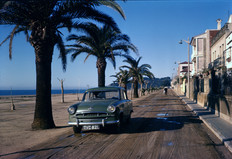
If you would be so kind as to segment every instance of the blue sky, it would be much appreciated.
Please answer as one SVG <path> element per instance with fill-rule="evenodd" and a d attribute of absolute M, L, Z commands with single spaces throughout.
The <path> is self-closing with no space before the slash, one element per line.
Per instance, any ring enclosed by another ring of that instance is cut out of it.
<path fill-rule="evenodd" d="M 232 0 L 163 0 L 165 1 L 148 0 L 144 1 L 140 0 L 129 0 L 125 3 L 119 2 L 126 15 L 126 21 L 116 12 L 111 9 L 104 7 L 99 7 L 102 11 L 110 15 L 114 18 L 122 32 L 130 36 L 131 40 L 138 48 L 140 56 L 142 56 L 141 64 L 146 63 L 152 66 L 151 70 L 157 78 L 175 75 L 177 66 L 175 63 L 187 61 L 187 45 L 185 42 L 181 46 L 178 42 L 182 39 L 187 40 L 188 37 L 192 38 L 192 37 L 203 33 L 208 29 L 216 29 L 217 25 L 216 21 L 218 18 L 222 19 L 222 26 L 227 22 L 229 13 L 232 14 Z M 16 36 L 13 42 L 13 56 L 12 60 L 9 60 L 8 46 L 9 42 L 0 47 L 0 89 L 35 89 L 36 82 L 35 79 L 35 57 L 33 48 L 26 40 L 25 36 L 22 34 Z M 97 79 L 96 58 L 91 56 L 84 64 L 85 54 L 78 56 L 74 62 L 71 62 L 69 55 L 68 58 L 68 63 L 66 72 L 63 72 L 61 62 L 58 58 L 59 53 L 55 47 L 52 65 L 52 89 L 59 89 L 60 85 L 58 79 L 56 78 L 65 79 L 64 84 L 65 89 L 76 89 L 80 88 L 93 87 L 97 86 Z M 106 85 L 110 84 L 115 79 L 109 76 L 117 73 L 119 65 L 124 65 L 123 58 L 117 57 L 117 69 L 115 70 L 110 62 L 107 63 L 106 76 Z M 12 29 L 12 26 L 0 26 L 0 42 L 9 34 Z M 136 54 L 130 53 L 133 57 L 137 58 Z M 65 30 L 64 39 L 68 36 Z"/>

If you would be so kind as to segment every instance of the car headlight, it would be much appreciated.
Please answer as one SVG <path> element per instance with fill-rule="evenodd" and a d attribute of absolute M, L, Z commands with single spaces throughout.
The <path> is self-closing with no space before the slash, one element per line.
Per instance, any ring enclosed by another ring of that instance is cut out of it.
<path fill-rule="evenodd" d="M 107 111 L 111 113 L 115 112 L 116 108 L 113 106 L 108 106 L 107 109 Z"/>
<path fill-rule="evenodd" d="M 76 110 L 76 107 L 72 106 L 71 105 L 68 109 L 69 114 L 71 115 L 75 114 Z"/>

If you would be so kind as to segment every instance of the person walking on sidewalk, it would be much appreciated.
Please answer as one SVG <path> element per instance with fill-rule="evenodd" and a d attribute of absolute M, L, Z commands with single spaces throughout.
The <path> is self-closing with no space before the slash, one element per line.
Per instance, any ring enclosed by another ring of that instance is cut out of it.
<path fill-rule="evenodd" d="M 166 87 L 165 86 L 164 91 L 165 95 L 167 95 L 168 88 Z"/>

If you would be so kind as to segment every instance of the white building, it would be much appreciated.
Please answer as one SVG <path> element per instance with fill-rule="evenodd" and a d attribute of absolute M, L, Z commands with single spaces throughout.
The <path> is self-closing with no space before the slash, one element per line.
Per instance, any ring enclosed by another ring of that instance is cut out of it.
<path fill-rule="evenodd" d="M 211 42 L 213 38 L 216 34 L 221 28 L 221 21 L 219 18 L 217 21 L 217 29 L 209 29 L 205 31 L 205 33 L 195 36 L 192 38 L 190 43 L 192 46 L 192 53 L 191 60 L 193 64 L 193 70 L 191 74 L 191 76 L 198 75 L 205 71 L 204 70 L 208 69 L 208 67 L 211 61 Z"/>
<path fill-rule="evenodd" d="M 231 58 L 232 54 L 232 49 L 231 51 L 232 47 L 232 32 L 230 32 L 230 33 L 226 38 L 226 46 L 225 55 L 226 61 L 225 59 L 225 64 L 227 68 L 227 70 L 232 71 L 232 58 L 231 60 L 232 56 Z"/>
<path fill-rule="evenodd" d="M 181 77 L 187 76 L 188 70 L 188 62 L 181 62 L 183 63 L 179 63 L 178 68 L 178 76 Z M 193 66 L 191 62 L 190 63 L 190 74 L 192 72 L 193 68 Z"/>
<path fill-rule="evenodd" d="M 232 30 L 232 15 L 231 15 L 227 23 L 221 29 L 216 35 L 213 39 L 212 41 L 211 48 L 211 66 L 218 69 L 226 65 L 226 57 L 227 55 L 225 54 L 227 50 L 227 47 L 228 49 L 230 45 L 231 46 L 230 42 L 226 43 L 226 38 L 229 42 L 231 40 L 228 38 L 231 38 L 230 34 Z M 227 65 L 229 66 L 229 60 Z M 228 50 L 229 52 L 229 49 Z"/>
<path fill-rule="evenodd" d="M 191 76 L 196 75 L 202 72 L 203 72 L 203 71 L 206 67 L 206 60 L 205 62 L 206 54 L 206 36 L 207 36 L 204 32 L 204 34 L 199 35 L 192 38 L 191 42 L 192 48 L 192 53 L 191 60 L 193 64 L 193 71 L 191 72 Z"/>

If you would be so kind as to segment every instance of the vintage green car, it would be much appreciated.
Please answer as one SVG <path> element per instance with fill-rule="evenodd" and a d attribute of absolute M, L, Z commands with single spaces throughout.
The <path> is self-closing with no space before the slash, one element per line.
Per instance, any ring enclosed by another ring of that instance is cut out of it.
<path fill-rule="evenodd" d="M 124 88 L 118 87 L 100 87 L 96 88 L 89 89 L 84 93 L 82 101 L 73 105 L 68 108 L 69 118 L 68 125 L 73 125 L 73 129 L 74 133 L 78 133 L 82 130 L 97 130 L 102 128 L 106 128 L 111 131 L 118 132 L 120 131 L 121 124 L 129 121 L 131 117 L 133 110 L 132 101 L 128 100 L 127 95 Z"/>

